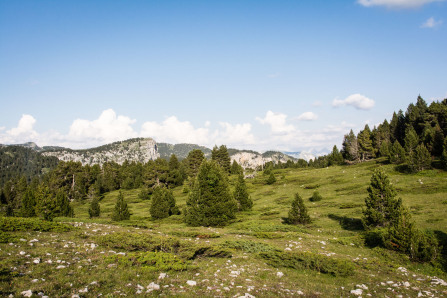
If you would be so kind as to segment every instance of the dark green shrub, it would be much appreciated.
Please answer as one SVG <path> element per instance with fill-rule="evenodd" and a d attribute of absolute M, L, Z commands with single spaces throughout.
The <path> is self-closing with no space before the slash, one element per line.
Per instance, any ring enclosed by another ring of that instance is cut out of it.
<path fill-rule="evenodd" d="M 15 231 L 37 231 L 46 232 L 50 231 L 55 232 L 65 232 L 73 230 L 73 227 L 70 225 L 64 224 L 45 221 L 38 218 L 30 218 L 8 217 L 0 217 L 0 231 L 12 232 Z"/>
<path fill-rule="evenodd" d="M 322 196 L 320 195 L 318 191 L 314 191 L 313 195 L 312 196 L 309 200 L 313 202 L 321 201 L 322 200 Z"/>
<path fill-rule="evenodd" d="M 256 242 L 248 240 L 242 240 L 230 241 L 228 240 L 220 244 L 221 247 L 234 249 L 239 250 L 250 253 L 256 253 L 274 251 L 278 251 L 278 249 L 268 244 L 259 242 Z"/>
<path fill-rule="evenodd" d="M 161 252 L 153 252 L 136 252 L 130 253 L 124 256 L 122 255 L 115 255 L 106 257 L 106 262 L 111 263 L 117 263 L 121 265 L 128 266 L 138 266 L 142 267 L 151 271 L 184 271 L 192 268 L 191 262 L 180 259 L 179 257 L 171 253 Z"/>
<path fill-rule="evenodd" d="M 322 273 L 345 277 L 350 276 L 354 274 L 354 267 L 352 262 L 337 259 L 318 254 L 307 252 L 292 252 L 270 251 L 260 253 L 260 257 L 264 259 L 270 265 L 274 267 L 283 267 L 301 270 L 306 269 L 314 270 Z"/>

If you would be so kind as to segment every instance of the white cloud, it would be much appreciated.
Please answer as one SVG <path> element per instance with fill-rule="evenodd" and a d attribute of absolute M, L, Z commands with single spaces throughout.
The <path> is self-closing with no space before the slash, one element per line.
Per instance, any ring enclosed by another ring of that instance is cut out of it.
<path fill-rule="evenodd" d="M 367 110 L 373 108 L 375 104 L 374 100 L 370 99 L 363 95 L 359 94 L 352 94 L 343 100 L 335 99 L 333 101 L 332 105 L 335 107 L 343 106 L 348 105 L 355 107 L 356 109 Z"/>
<path fill-rule="evenodd" d="M 421 28 L 434 28 L 441 25 L 444 22 L 441 20 L 437 21 L 432 17 L 431 17 L 425 21 L 421 26 Z"/>
<path fill-rule="evenodd" d="M 318 118 L 318 117 L 315 113 L 311 112 L 307 112 L 303 113 L 297 117 L 298 120 L 311 121 L 317 120 Z"/>
<path fill-rule="evenodd" d="M 14 144 L 27 142 L 32 141 L 36 141 L 39 135 L 34 129 L 34 124 L 37 122 L 33 116 L 27 114 L 23 114 L 16 127 L 10 129 L 0 135 L 0 143 L 9 144 Z M 6 129 L 2 128 L 0 131 L 4 131 Z"/>
<path fill-rule="evenodd" d="M 75 119 L 71 126 L 67 138 L 71 141 L 91 144 L 100 143 L 107 143 L 132 138 L 137 137 L 138 134 L 135 132 L 131 125 L 137 121 L 121 115 L 117 116 L 114 110 L 109 109 L 102 112 L 98 119 L 92 121 L 83 119 Z"/>
<path fill-rule="evenodd" d="M 315 101 L 312 105 L 316 107 L 321 107 L 322 106 L 322 102 L 320 101 Z"/>
<path fill-rule="evenodd" d="M 262 124 L 269 124 L 273 133 L 287 133 L 291 132 L 295 130 L 295 126 L 288 124 L 286 124 L 286 121 L 287 115 L 279 113 L 275 113 L 271 111 L 268 111 L 265 116 L 266 117 L 262 118 L 256 117 L 256 120 L 260 122 Z"/>
<path fill-rule="evenodd" d="M 411 8 L 415 8 L 434 2 L 440 2 L 444 0 L 358 0 L 357 3 L 361 4 L 361 5 L 366 7 L 379 6 L 383 6 L 389 8 L 402 9 Z"/>
<path fill-rule="evenodd" d="M 220 125 L 224 130 L 220 132 L 216 140 L 215 144 L 225 144 L 228 146 L 255 144 L 255 138 L 251 131 L 251 124 L 247 123 L 241 124 L 237 124 L 233 125 L 229 123 L 225 122 L 221 122 Z"/>
<path fill-rule="evenodd" d="M 157 142 L 179 143 L 210 144 L 210 133 L 208 128 L 196 128 L 188 121 L 179 121 L 176 116 L 172 116 L 165 119 L 162 123 L 152 122 L 145 122 L 142 126 L 142 130 L 140 134 L 143 137 L 150 137 L 154 138 Z"/>

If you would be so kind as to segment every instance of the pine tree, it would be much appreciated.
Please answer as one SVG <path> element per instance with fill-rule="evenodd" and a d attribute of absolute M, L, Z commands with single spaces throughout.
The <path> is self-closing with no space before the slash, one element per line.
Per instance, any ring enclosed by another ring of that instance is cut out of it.
<path fill-rule="evenodd" d="M 190 152 L 189 153 L 185 161 L 187 165 L 187 173 L 189 177 L 195 177 L 197 174 L 201 165 L 205 158 L 204 154 L 201 150 L 195 149 Z"/>
<path fill-rule="evenodd" d="M 117 200 L 114 210 L 112 214 L 112 219 L 113 221 L 117 221 L 128 220 L 130 217 L 130 213 L 127 204 L 124 200 L 124 198 L 122 193 L 120 190 Z"/>
<path fill-rule="evenodd" d="M 205 160 L 201 165 L 198 173 L 188 197 L 185 215 L 185 221 L 188 225 L 195 226 L 222 226 L 226 224 L 231 220 L 235 218 L 235 213 L 237 209 L 237 203 L 231 195 L 228 184 L 227 175 L 222 172 L 221 168 L 214 161 L 209 162 Z"/>
<path fill-rule="evenodd" d="M 44 220 L 53 221 L 53 220 L 59 213 L 60 212 L 59 207 L 55 198 L 51 193 L 48 187 L 43 185 L 38 188 L 38 190 L 36 194 L 36 198 L 38 203 L 38 213 Z"/>
<path fill-rule="evenodd" d="M 94 196 L 91 202 L 90 206 L 88 210 L 89 216 L 91 218 L 95 217 L 99 217 L 100 215 L 100 207 L 99 200 L 97 196 Z"/>
<path fill-rule="evenodd" d="M 23 217 L 32 217 L 36 216 L 36 209 L 35 211 L 36 205 L 36 199 L 34 193 L 31 189 L 28 189 L 24 194 L 22 197 L 21 207 L 20 214 Z"/>
<path fill-rule="evenodd" d="M 233 160 L 232 167 L 231 165 L 230 173 L 234 175 L 238 175 L 243 174 L 243 170 L 244 171 L 242 167 L 235 161 L 237 160 Z"/>
<path fill-rule="evenodd" d="M 397 140 L 393 143 L 389 155 L 389 161 L 392 163 L 396 164 L 400 164 L 404 162 L 405 160 L 405 151 L 404 149 Z"/>
<path fill-rule="evenodd" d="M 292 203 L 291 208 L 288 213 L 288 218 L 285 219 L 285 222 L 289 224 L 307 224 L 311 222 L 310 216 L 308 214 L 306 206 L 304 204 L 303 200 L 300 195 L 296 192 L 295 197 L 295 198 Z"/>
<path fill-rule="evenodd" d="M 223 169 L 225 173 L 229 174 L 231 165 L 231 160 L 226 146 L 225 145 L 221 145 L 219 148 L 219 159 L 218 163 Z"/>
<path fill-rule="evenodd" d="M 249 196 L 245 182 L 244 178 L 242 174 L 239 174 L 238 179 L 238 180 L 235 186 L 235 190 L 233 195 L 235 199 L 238 203 L 240 211 L 251 210 L 253 205 L 253 202 Z"/>
<path fill-rule="evenodd" d="M 352 129 L 351 129 L 349 134 L 345 135 L 344 138 L 343 143 L 342 154 L 345 160 L 355 161 L 359 160 L 360 156 L 359 155 L 359 149 L 357 137 L 355 135 Z"/>
<path fill-rule="evenodd" d="M 410 161 L 410 165 L 414 171 L 422 171 L 426 169 L 430 169 L 431 167 L 431 156 L 429 152 L 424 145 L 425 144 L 421 144 L 416 147 L 415 151 L 412 155 L 412 157 Z"/>
<path fill-rule="evenodd" d="M 418 136 L 416 132 L 412 126 L 408 126 L 406 130 L 405 131 L 405 136 L 404 140 L 405 144 L 405 150 L 408 155 L 411 156 L 415 150 L 419 142 L 419 140 Z"/>
<path fill-rule="evenodd" d="M 267 180 L 266 181 L 267 184 L 270 185 L 275 183 L 276 181 L 276 179 L 273 173 L 274 172 L 270 172 L 270 174 Z"/>
<path fill-rule="evenodd" d="M 331 154 L 329 154 L 329 165 L 339 165 L 343 163 L 343 156 L 339 151 L 336 145 L 334 145 Z"/>
<path fill-rule="evenodd" d="M 390 155 L 389 146 L 390 148 L 390 143 L 388 142 L 382 142 L 382 143 L 379 150 L 379 155 L 383 157 L 388 157 Z"/>
<path fill-rule="evenodd" d="M 371 136 L 371 132 L 369 126 L 365 124 L 365 128 L 359 133 L 357 137 L 359 146 L 359 151 L 361 158 L 362 162 L 374 156 L 374 152 L 372 144 Z"/>
<path fill-rule="evenodd" d="M 67 196 L 63 190 L 57 192 L 56 197 L 57 207 L 58 205 L 59 209 L 58 215 L 66 217 L 74 217 L 74 213 L 73 209 L 70 205 L 70 202 Z"/>
<path fill-rule="evenodd" d="M 162 219 L 170 216 L 179 214 L 179 210 L 177 206 L 172 191 L 164 187 L 156 187 L 152 195 L 152 200 L 150 210 L 151 217 L 154 219 Z"/>
<path fill-rule="evenodd" d="M 364 226 L 368 229 L 378 227 L 385 227 L 390 225 L 397 217 L 401 207 L 401 200 L 395 200 L 396 192 L 391 184 L 388 177 L 381 167 L 380 168 L 375 170 L 372 175 L 370 185 L 367 189 L 369 197 L 365 198 L 366 209 L 363 210 L 363 216 L 362 221 Z"/>

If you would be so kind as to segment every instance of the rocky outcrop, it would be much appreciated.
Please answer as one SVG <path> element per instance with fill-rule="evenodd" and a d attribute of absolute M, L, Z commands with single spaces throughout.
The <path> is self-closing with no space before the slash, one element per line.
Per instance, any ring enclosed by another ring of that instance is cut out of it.
<path fill-rule="evenodd" d="M 287 155 L 280 152 L 273 151 L 269 151 L 262 154 L 250 151 L 251 152 L 243 151 L 235 153 L 230 156 L 231 162 L 235 161 L 245 169 L 256 169 L 261 168 L 268 162 L 272 162 L 276 164 L 280 162 L 285 163 L 289 160 L 295 161 L 295 159 Z"/>
<path fill-rule="evenodd" d="M 120 142 L 118 142 L 94 148 L 83 150 L 59 149 L 61 150 L 49 151 L 41 153 L 46 156 L 53 156 L 63 161 L 71 161 L 80 162 L 84 165 L 92 165 L 97 164 L 101 165 L 107 162 L 115 162 L 121 165 L 124 161 L 145 163 L 150 160 L 154 160 L 160 157 L 156 142 L 150 138 L 132 139 Z"/>

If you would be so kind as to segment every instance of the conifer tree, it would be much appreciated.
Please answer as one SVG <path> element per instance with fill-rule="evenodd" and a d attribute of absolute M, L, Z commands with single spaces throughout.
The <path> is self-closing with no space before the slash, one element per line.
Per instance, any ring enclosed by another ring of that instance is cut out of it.
<path fill-rule="evenodd" d="M 415 150 L 419 142 L 419 139 L 417 134 L 413 126 L 409 125 L 405 131 L 405 136 L 404 140 L 405 144 L 405 150 L 408 155 L 411 156 Z"/>
<path fill-rule="evenodd" d="M 310 216 L 308 214 L 306 206 L 304 204 L 303 200 L 300 195 L 296 193 L 290 209 L 288 213 L 288 217 L 285 219 L 286 223 L 291 224 L 307 224 L 311 222 Z"/>
<path fill-rule="evenodd" d="M 339 165 L 343 163 L 343 156 L 339 151 L 336 145 L 334 145 L 331 154 L 329 154 L 329 165 Z"/>
<path fill-rule="evenodd" d="M 38 188 L 38 190 L 36 194 L 36 198 L 38 202 L 38 213 L 44 220 L 53 221 L 53 220 L 59 213 L 60 212 L 59 207 L 55 198 L 51 193 L 48 187 L 43 185 Z"/>
<path fill-rule="evenodd" d="M 444 148 L 441 158 L 441 164 L 443 168 L 443 169 L 447 170 L 447 145 L 445 145 Z"/>
<path fill-rule="evenodd" d="M 235 213 L 237 209 L 237 204 L 230 192 L 227 179 L 227 175 L 222 172 L 221 168 L 214 161 L 209 162 L 205 160 L 200 167 L 199 171 L 190 191 L 185 212 L 185 221 L 188 225 L 195 226 L 223 226 L 231 220 L 235 218 Z"/>
<path fill-rule="evenodd" d="M 241 167 L 239 164 L 235 161 L 237 160 L 233 160 L 232 167 L 231 165 L 230 173 L 234 175 L 238 175 L 243 174 L 244 169 L 243 171 L 242 165 Z"/>
<path fill-rule="evenodd" d="M 390 143 L 388 142 L 382 142 L 382 143 L 379 150 L 379 155 L 383 157 L 388 157 L 390 155 L 389 146 L 390 148 Z"/>
<path fill-rule="evenodd" d="M 31 189 L 28 189 L 24 194 L 22 197 L 21 207 L 20 214 L 23 217 L 32 217 L 36 216 L 36 209 L 35 211 L 36 205 L 36 199 L 34 193 Z"/>
<path fill-rule="evenodd" d="M 270 172 L 270 174 L 267 180 L 266 181 L 267 184 L 270 185 L 275 183 L 276 181 L 276 179 L 273 173 L 274 172 Z"/>
<path fill-rule="evenodd" d="M 365 128 L 359 133 L 357 138 L 358 140 L 359 147 L 359 151 L 361 158 L 362 162 L 374 156 L 374 152 L 372 144 L 371 135 L 371 131 L 368 125 L 365 125 Z"/>
<path fill-rule="evenodd" d="M 393 143 L 389 155 L 389 159 L 391 163 L 398 164 L 400 164 L 404 162 L 405 160 L 405 151 L 404 149 L 397 140 Z"/>
<path fill-rule="evenodd" d="M 425 144 L 421 144 L 416 147 L 415 151 L 412 155 L 411 157 L 410 164 L 413 170 L 416 171 L 422 171 L 426 169 L 430 169 L 431 167 L 431 156 L 429 152 L 424 145 Z"/>
<path fill-rule="evenodd" d="M 239 174 L 238 179 L 236 183 L 234 193 L 233 195 L 235 199 L 238 203 L 240 211 L 251 210 L 253 205 L 253 202 L 249 196 L 245 182 L 244 178 L 242 174 Z"/>
<path fill-rule="evenodd" d="M 176 215 L 180 213 L 175 201 L 172 191 L 164 187 L 156 187 L 152 195 L 152 200 L 150 210 L 151 217 L 154 219 L 162 219 L 168 217 L 172 215 Z"/>
<path fill-rule="evenodd" d="M 219 159 L 218 163 L 223 169 L 225 173 L 229 174 L 231 165 L 231 160 L 226 146 L 225 145 L 221 145 L 219 148 Z"/>
<path fill-rule="evenodd" d="M 100 215 L 100 209 L 99 198 L 96 196 L 94 196 L 92 200 L 88 211 L 89 215 L 90 218 L 97 217 L 101 216 Z"/>
<path fill-rule="evenodd" d="M 359 153 L 359 149 L 357 137 L 355 135 L 352 129 L 351 129 L 349 134 L 345 135 L 344 138 L 343 143 L 342 154 L 345 160 L 356 161 L 360 159 Z"/>
<path fill-rule="evenodd" d="M 58 191 L 56 195 L 56 199 L 57 205 L 59 209 L 58 215 L 66 217 L 74 217 L 74 213 L 73 209 L 70 205 L 70 202 L 67 195 L 66 195 L 64 191 L 60 190 L 62 191 Z"/>
<path fill-rule="evenodd" d="M 368 229 L 378 227 L 385 227 L 395 220 L 399 213 L 401 206 L 401 200 L 395 200 L 396 192 L 391 184 L 388 177 L 381 167 L 380 168 L 375 170 L 372 175 L 370 185 L 367 189 L 369 197 L 365 198 L 366 209 L 363 210 L 363 216 L 362 221 L 364 226 Z"/>
<path fill-rule="evenodd" d="M 114 210 L 112 214 L 112 219 L 113 221 L 117 221 L 128 220 L 130 217 L 130 213 L 127 204 L 124 200 L 124 198 L 122 193 L 120 190 L 117 200 Z"/>
<path fill-rule="evenodd" d="M 204 153 L 200 150 L 199 149 L 195 149 L 190 152 L 189 153 L 186 159 L 187 169 L 187 173 L 189 177 L 193 177 L 194 178 L 197 174 L 202 163 L 205 158 L 205 157 Z"/>

